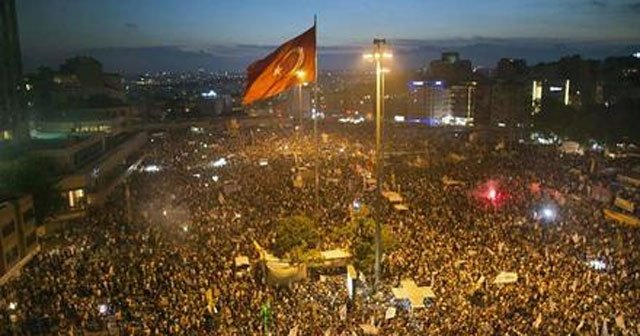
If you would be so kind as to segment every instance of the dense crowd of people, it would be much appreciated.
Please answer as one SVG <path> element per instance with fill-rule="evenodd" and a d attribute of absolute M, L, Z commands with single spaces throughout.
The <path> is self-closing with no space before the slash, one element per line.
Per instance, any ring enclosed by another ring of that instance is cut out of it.
<path fill-rule="evenodd" d="M 554 148 L 522 145 L 495 151 L 473 146 L 455 132 L 440 132 L 418 127 L 389 127 L 385 132 L 387 157 L 384 172 L 384 189 L 398 190 L 410 209 L 398 212 L 392 206 L 378 206 L 374 213 L 397 239 L 396 248 L 383 256 L 382 280 L 376 295 L 371 289 L 372 271 L 364 270 L 354 299 L 349 299 L 342 271 L 281 287 L 266 284 L 253 241 L 267 248 L 273 244 L 277 219 L 300 213 L 314 218 L 329 231 L 348 222 L 354 199 L 377 205 L 360 172 L 373 169 L 373 129 L 368 125 L 323 124 L 319 155 L 319 206 L 316 210 L 313 172 L 316 159 L 315 143 L 311 135 L 298 135 L 292 128 L 272 123 L 233 131 L 221 125 L 163 132 L 150 138 L 141 166 L 109 201 L 42 241 L 43 249 L 16 278 L 0 288 L 0 334 L 85 334 L 109 332 L 124 335 L 256 335 L 269 331 L 272 335 L 362 335 L 362 324 L 373 324 L 381 335 L 562 335 L 640 334 L 640 231 L 605 220 L 602 215 L 602 205 L 588 198 L 592 181 L 607 181 L 590 170 L 590 157 L 560 156 Z M 430 286 L 437 297 L 428 299 L 424 308 L 408 309 L 405 303 L 394 300 L 390 290 L 409 278 L 421 286 Z M 517 283 L 493 284 L 493 279 L 502 271 L 518 273 Z M 350 246 L 348 241 L 332 241 L 332 235 L 326 234 L 319 248 L 326 249 Z M 236 256 L 249 256 L 251 269 L 243 275 L 233 264 Z M 306 170 L 304 186 L 295 187 L 292 176 Z M 385 313 L 392 306 L 398 307 L 396 317 L 385 319 Z M 272 315 L 264 321 L 260 308 L 268 304 Z M 542 208 L 553 208 L 552 216 L 541 216 Z M 495 195 L 486 198 L 485 188 L 495 188 Z M 461 183 L 443 184 L 444 176 Z M 600 166 L 613 164 L 598 157 Z"/>

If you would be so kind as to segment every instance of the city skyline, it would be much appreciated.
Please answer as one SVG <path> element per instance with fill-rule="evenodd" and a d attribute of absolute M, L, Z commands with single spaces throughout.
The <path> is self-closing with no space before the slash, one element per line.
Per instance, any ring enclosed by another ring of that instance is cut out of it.
<path fill-rule="evenodd" d="M 368 48 L 373 36 L 385 36 L 403 57 L 403 65 L 409 69 L 419 66 L 442 51 L 455 49 L 481 66 L 492 66 L 498 57 L 524 58 L 533 63 L 578 53 L 586 57 L 599 58 L 611 55 L 627 55 L 637 50 L 640 39 L 640 2 L 626 1 L 524 1 L 520 2 L 496 1 L 490 4 L 461 1 L 428 4 L 413 0 L 406 0 L 387 3 L 377 1 L 321 2 L 304 2 L 282 1 L 264 2 L 248 0 L 219 5 L 213 2 L 195 1 L 184 4 L 168 1 L 144 2 L 85 1 L 71 5 L 66 1 L 35 1 L 17 3 L 20 35 L 27 71 L 42 64 L 53 65 L 72 54 L 84 54 L 97 57 L 111 70 L 124 72 L 153 71 L 162 68 L 178 71 L 202 67 L 212 70 L 241 70 L 252 60 L 263 55 L 284 40 L 299 33 L 312 24 L 314 13 L 319 15 L 320 66 L 324 68 L 352 68 L 358 65 L 355 56 Z"/>

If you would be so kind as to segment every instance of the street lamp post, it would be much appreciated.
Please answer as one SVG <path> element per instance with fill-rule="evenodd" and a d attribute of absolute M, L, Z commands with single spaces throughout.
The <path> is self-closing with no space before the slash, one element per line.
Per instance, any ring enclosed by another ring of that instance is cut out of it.
<path fill-rule="evenodd" d="M 376 67 L 376 157 L 376 200 L 380 200 L 382 188 L 383 160 L 382 145 L 382 134 L 384 103 L 384 70 L 382 64 L 383 59 L 391 58 L 392 54 L 385 51 L 386 40 L 377 38 L 373 40 L 374 47 L 373 54 L 367 54 L 363 56 L 367 59 L 373 59 Z M 376 221 L 375 238 L 375 287 L 379 285 L 380 277 L 381 251 L 381 218 L 379 215 Z"/>
<path fill-rule="evenodd" d="M 305 83 L 305 80 L 306 74 L 303 70 L 299 70 L 297 71 L 296 72 L 296 76 L 298 80 L 297 91 L 298 101 L 299 113 L 300 131 L 299 129 L 301 136 L 303 133 L 303 116 L 304 112 L 303 105 L 302 88 Z"/>

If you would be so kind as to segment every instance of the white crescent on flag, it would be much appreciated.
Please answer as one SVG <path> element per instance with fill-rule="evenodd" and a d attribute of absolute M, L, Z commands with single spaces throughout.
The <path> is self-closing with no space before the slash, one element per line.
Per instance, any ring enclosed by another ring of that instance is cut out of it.
<path fill-rule="evenodd" d="M 273 76 L 278 77 L 291 76 L 296 75 L 296 72 L 301 68 L 304 63 L 305 56 L 304 53 L 304 48 L 300 46 L 301 47 L 295 47 L 288 51 L 282 59 L 276 66 L 273 72 Z"/>

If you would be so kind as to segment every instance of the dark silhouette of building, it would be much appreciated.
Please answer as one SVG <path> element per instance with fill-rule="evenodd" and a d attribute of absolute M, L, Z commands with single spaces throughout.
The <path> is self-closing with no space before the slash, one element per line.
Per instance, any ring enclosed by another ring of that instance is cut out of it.
<path fill-rule="evenodd" d="M 502 58 L 497 65 L 495 76 L 498 78 L 506 80 L 515 80 L 521 78 L 527 74 L 527 65 L 525 59 Z"/>
<path fill-rule="evenodd" d="M 0 0 L 0 141 L 7 140 L 23 136 L 18 128 L 26 121 L 23 113 L 23 109 L 20 97 L 20 85 L 22 73 L 22 65 L 20 47 L 17 26 L 16 9 L 14 0 Z"/>
<path fill-rule="evenodd" d="M 23 264 L 35 255 L 39 249 L 37 235 L 37 226 L 32 197 L 27 195 L 15 196 L 0 195 L 0 258 L 0 276 L 13 269 L 19 268 L 18 264 Z"/>
<path fill-rule="evenodd" d="M 472 79 L 473 75 L 471 60 L 461 60 L 458 53 L 447 52 L 442 54 L 441 59 L 430 62 L 428 72 L 427 78 L 431 80 L 439 80 L 451 84 L 455 84 Z"/>
<path fill-rule="evenodd" d="M 490 102 L 491 109 L 490 122 L 491 126 L 512 127 L 522 128 L 530 126 L 531 120 L 531 97 L 529 87 L 524 83 L 513 81 L 498 81 L 492 84 Z"/>

